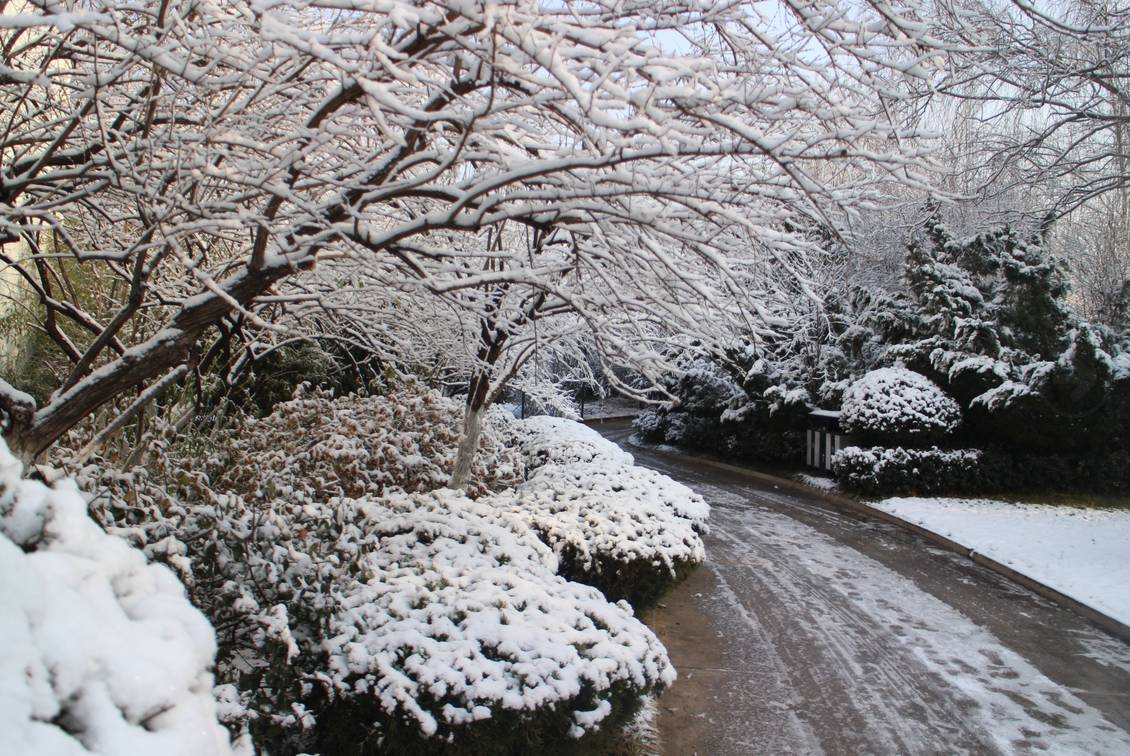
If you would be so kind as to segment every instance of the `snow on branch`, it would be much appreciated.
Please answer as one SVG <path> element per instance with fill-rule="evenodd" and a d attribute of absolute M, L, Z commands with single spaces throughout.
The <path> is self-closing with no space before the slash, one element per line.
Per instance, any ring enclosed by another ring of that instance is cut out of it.
<path fill-rule="evenodd" d="M 801 229 L 819 226 L 835 235 L 858 207 L 875 202 L 877 181 L 923 188 L 924 152 L 891 102 L 903 98 L 902 80 L 923 76 L 931 61 L 911 43 L 925 34 L 912 15 L 876 2 L 850 14 L 825 3 L 793 7 L 793 20 L 769 34 L 754 3 L 689 3 L 671 0 L 623 9 L 583 3 L 340 2 L 295 0 L 267 5 L 146 0 L 131 4 L 74 1 L 29 3 L 24 14 L 6 16 L 0 34 L 13 54 L 0 92 L 13 124 L 0 138 L 5 176 L 0 216 L 6 258 L 38 298 L 37 318 L 70 367 L 61 390 L 10 443 L 24 456 L 34 455 L 127 390 L 143 390 L 200 352 L 199 385 L 237 345 L 281 327 L 302 329 L 312 321 L 295 319 L 286 296 L 311 293 L 305 282 L 320 276 L 337 295 L 301 296 L 302 310 L 346 305 L 410 288 L 436 296 L 509 285 L 544 294 L 549 311 L 573 311 L 604 351 L 653 364 L 659 331 L 709 339 L 737 330 L 757 335 L 782 327 L 771 301 L 789 280 L 811 296 L 804 258 L 818 249 Z M 77 261 L 87 283 L 112 293 L 91 301 L 61 282 L 63 259 Z M 664 51 L 648 33 L 677 20 L 690 43 L 684 51 Z M 505 228 L 546 237 L 548 244 L 491 246 L 492 231 Z"/>

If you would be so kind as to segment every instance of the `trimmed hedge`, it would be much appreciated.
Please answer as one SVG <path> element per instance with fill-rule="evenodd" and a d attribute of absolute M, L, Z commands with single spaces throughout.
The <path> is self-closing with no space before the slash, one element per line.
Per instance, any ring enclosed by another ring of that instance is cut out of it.
<path fill-rule="evenodd" d="M 989 493 L 1034 492 L 1077 492 L 1101 494 L 1130 494 L 1130 451 L 1122 450 L 1105 453 L 1080 453 L 1052 455 L 1012 454 L 998 450 L 989 450 L 984 453 L 980 469 L 981 491 Z"/>
<path fill-rule="evenodd" d="M 496 756 L 524 756 L 535 753 L 545 756 L 580 756 L 609 752 L 622 736 L 623 729 L 638 712 L 643 699 L 639 688 L 625 682 L 618 682 L 599 694 L 588 684 L 578 697 L 555 706 L 529 710 L 497 709 L 487 718 L 462 726 L 457 734 L 451 732 L 444 738 L 424 736 L 411 718 L 386 714 L 375 699 L 355 698 L 323 701 L 317 728 L 309 744 L 311 752 L 341 756 L 480 756 L 487 753 Z M 599 728 L 578 738 L 569 735 L 574 707 L 586 706 L 595 711 L 605 704 L 609 709 Z M 444 702 L 422 692 L 419 698 L 422 705 L 434 710 L 442 710 Z"/>
<path fill-rule="evenodd" d="M 717 417 L 702 417 L 679 412 L 667 412 L 648 410 L 638 415 L 633 425 L 641 440 L 650 443 L 670 443 L 692 451 L 701 451 L 741 461 L 780 464 L 793 464 L 804 458 L 805 431 L 790 429 L 784 422 L 778 422 L 759 416 L 739 421 L 723 421 Z"/>
<path fill-rule="evenodd" d="M 609 601 L 627 601 L 637 613 L 652 607 L 667 593 L 689 576 L 701 563 L 693 560 L 676 560 L 669 570 L 651 560 L 637 559 L 627 561 L 604 555 L 586 556 L 573 546 L 566 545 L 558 551 L 559 563 L 558 574 L 568 580 L 592 586 L 600 590 Z"/>
<path fill-rule="evenodd" d="M 903 368 L 881 368 L 868 373 L 850 386 L 844 394 L 841 421 L 846 432 L 875 441 L 905 445 L 919 445 L 939 441 L 957 429 L 962 420 L 961 407 L 938 386 L 924 376 Z"/>
<path fill-rule="evenodd" d="M 1106 494 L 1130 493 L 1130 452 L 1120 451 L 1102 454 L 1018 455 L 999 450 L 959 449 L 955 450 L 847 447 L 834 457 L 833 466 L 837 481 L 846 490 L 870 496 L 906 494 L 992 494 L 1034 492 L 1082 492 Z"/>
<path fill-rule="evenodd" d="M 976 493 L 981 485 L 980 465 L 982 453 L 977 449 L 943 450 L 936 447 L 925 449 L 846 447 L 833 457 L 833 469 L 837 480 L 845 489 L 869 495 L 904 494 Z"/>

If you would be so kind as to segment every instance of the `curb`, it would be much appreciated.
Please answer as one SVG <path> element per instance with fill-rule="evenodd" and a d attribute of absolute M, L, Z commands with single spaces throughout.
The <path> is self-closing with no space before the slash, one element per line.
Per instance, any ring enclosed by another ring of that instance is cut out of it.
<path fill-rule="evenodd" d="M 635 413 L 607 416 L 592 418 L 582 419 L 582 423 L 586 425 L 601 424 L 608 421 L 617 421 L 629 419 L 633 419 L 638 416 L 638 412 Z"/>
<path fill-rule="evenodd" d="M 843 510 L 864 519 L 878 520 L 914 533 L 931 543 L 964 557 L 1052 602 L 1071 610 L 1107 632 L 1130 644 L 1130 625 L 1103 613 L 1055 589 L 947 537 L 852 498 L 822 490 L 802 482 L 699 456 L 683 454 L 688 458 L 700 463 L 819 498 L 838 510 Z"/>

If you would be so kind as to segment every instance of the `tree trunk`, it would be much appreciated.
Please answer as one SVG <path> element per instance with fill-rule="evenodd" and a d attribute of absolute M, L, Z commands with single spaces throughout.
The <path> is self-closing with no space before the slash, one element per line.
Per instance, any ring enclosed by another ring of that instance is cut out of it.
<path fill-rule="evenodd" d="M 482 428 L 482 419 L 487 405 L 481 404 L 475 407 L 469 397 L 465 410 L 462 438 L 457 453 L 449 485 L 453 489 L 465 489 L 470 480 L 472 466 L 480 437 Z"/>
<path fill-rule="evenodd" d="M 9 414 L 8 426 L 4 431 L 5 440 L 13 454 L 24 460 L 33 460 L 65 433 L 106 403 L 125 392 L 159 377 L 164 373 L 187 361 L 191 350 L 205 332 L 235 308 L 235 302 L 246 306 L 276 283 L 304 266 L 292 266 L 282 258 L 272 266 L 256 270 L 244 269 L 223 284 L 221 293 L 210 292 L 190 298 L 164 328 L 145 341 L 127 350 L 114 361 L 89 374 L 69 388 L 54 395 L 48 404 L 36 410 L 30 396 L 15 396 L 5 382 L 0 387 L 0 408 Z"/>

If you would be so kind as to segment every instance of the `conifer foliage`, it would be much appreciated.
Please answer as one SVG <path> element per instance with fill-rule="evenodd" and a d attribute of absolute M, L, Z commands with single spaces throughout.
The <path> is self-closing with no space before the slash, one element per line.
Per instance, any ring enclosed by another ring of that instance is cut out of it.
<path fill-rule="evenodd" d="M 1126 351 L 1126 334 L 1086 321 L 1072 308 L 1067 265 L 1046 252 L 1050 220 L 1026 229 L 1006 224 L 960 239 L 944 225 L 940 208 L 929 205 L 921 231 L 907 244 L 901 290 L 834 283 L 823 307 L 797 318 L 802 325 L 794 334 L 730 349 L 724 362 L 690 371 L 673 387 L 673 407 L 642 416 L 636 428 L 647 439 L 700 447 L 713 438 L 711 451 L 764 460 L 796 462 L 803 458 L 795 442 L 812 407 L 843 411 L 843 428 L 866 447 L 841 456 L 839 471 L 846 484 L 868 492 L 1009 490 L 1026 485 L 1025 460 L 1039 458 L 1041 469 L 1058 471 L 1037 484 L 1043 487 L 1121 489 L 1130 485 L 1119 464 L 1092 464 L 1085 457 L 1127 449 L 1130 414 L 1130 356 Z M 703 396 L 715 396 L 718 374 L 737 376 L 732 385 L 739 393 L 704 408 Z"/>

